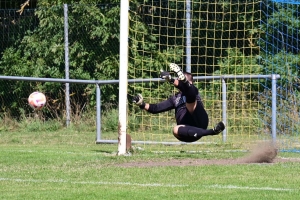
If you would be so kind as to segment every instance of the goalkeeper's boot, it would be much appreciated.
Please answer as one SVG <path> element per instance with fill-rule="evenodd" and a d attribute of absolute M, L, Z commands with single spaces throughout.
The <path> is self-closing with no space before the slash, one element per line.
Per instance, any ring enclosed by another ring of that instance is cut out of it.
<path fill-rule="evenodd" d="M 181 69 L 178 65 L 174 63 L 170 63 L 169 66 L 171 71 L 175 72 L 177 75 L 178 79 L 184 82 L 188 81 L 186 79 L 186 78 Z"/>
<path fill-rule="evenodd" d="M 218 123 L 213 129 L 213 130 L 216 135 L 222 132 L 225 128 L 225 125 L 222 121 Z"/>

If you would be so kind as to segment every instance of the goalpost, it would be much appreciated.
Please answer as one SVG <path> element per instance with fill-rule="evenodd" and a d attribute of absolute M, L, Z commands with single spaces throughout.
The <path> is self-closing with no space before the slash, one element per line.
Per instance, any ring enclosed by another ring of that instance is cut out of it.
<path fill-rule="evenodd" d="M 128 41 L 129 13 L 128 15 L 129 7 L 129 0 L 122 0 L 121 2 L 120 19 L 120 55 L 119 82 L 119 110 L 118 141 L 118 155 L 122 155 L 126 153 L 126 140 L 127 110 L 127 87 L 128 57 Z"/>
<path fill-rule="evenodd" d="M 261 2 L 257 1 L 220 2 L 202 1 L 198 0 L 194 1 L 150 1 L 139 1 L 121 1 L 120 57 L 119 125 L 119 154 L 124 154 L 126 150 L 126 133 L 130 134 L 132 138 L 140 144 L 150 144 L 154 143 L 169 144 L 181 144 L 172 134 L 172 128 L 175 124 L 174 111 L 153 115 L 141 110 L 132 104 L 130 99 L 137 93 L 142 93 L 147 103 L 156 103 L 164 100 L 177 91 L 172 86 L 158 79 L 159 69 L 168 70 L 168 63 L 176 63 L 182 66 L 183 70 L 192 72 L 196 78 L 196 85 L 199 90 L 210 119 L 209 128 L 219 121 L 226 119 L 226 129 L 223 135 L 202 138 L 195 146 L 194 150 L 212 150 L 214 145 L 226 141 L 226 145 L 233 149 L 247 149 L 253 143 L 271 138 L 276 139 L 276 81 L 280 76 L 271 72 L 266 75 L 260 55 L 261 51 L 260 45 L 261 33 L 260 27 L 262 18 Z M 170 145 L 155 147 L 155 150 L 171 151 Z M 181 145 L 179 149 L 184 150 L 187 145 Z"/>

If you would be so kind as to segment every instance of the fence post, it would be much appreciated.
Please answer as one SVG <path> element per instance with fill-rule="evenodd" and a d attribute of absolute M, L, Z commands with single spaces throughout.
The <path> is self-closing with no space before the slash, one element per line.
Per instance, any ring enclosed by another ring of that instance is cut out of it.
<path fill-rule="evenodd" d="M 65 79 L 68 80 L 69 78 L 69 54 L 68 29 L 68 5 L 66 4 L 64 4 L 64 30 L 65 48 Z M 70 99 L 69 84 L 67 81 L 65 84 L 66 91 L 65 92 L 66 114 L 66 126 L 68 127 L 70 124 Z"/>
<path fill-rule="evenodd" d="M 224 78 L 222 76 L 222 119 L 226 126 L 227 126 L 227 91 L 226 82 Z M 226 142 L 227 137 L 227 133 L 226 128 L 223 132 L 222 136 L 223 138 L 223 142 Z"/>
<path fill-rule="evenodd" d="M 96 84 L 96 143 L 100 141 L 101 139 L 101 92 L 99 84 Z"/>
<path fill-rule="evenodd" d="M 275 144 L 276 141 L 276 116 L 277 118 L 276 113 L 277 109 L 276 100 L 277 92 L 276 88 L 277 80 L 278 75 L 274 74 L 271 75 L 272 85 L 272 121 L 271 125 L 272 129 L 271 127 L 272 133 L 272 139 Z"/>
<path fill-rule="evenodd" d="M 190 73 L 191 73 L 191 2 L 190 0 L 186 0 L 186 71 Z"/>

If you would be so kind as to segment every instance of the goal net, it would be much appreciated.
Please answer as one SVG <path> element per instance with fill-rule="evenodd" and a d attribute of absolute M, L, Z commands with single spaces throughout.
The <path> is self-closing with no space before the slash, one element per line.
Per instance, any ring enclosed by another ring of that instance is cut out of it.
<path fill-rule="evenodd" d="M 177 91 L 172 85 L 158 80 L 160 69 L 168 71 L 168 63 L 176 63 L 186 71 L 191 72 L 194 76 L 204 78 L 195 82 L 199 90 L 209 117 L 209 128 L 213 127 L 216 123 L 224 119 L 224 112 L 222 96 L 224 92 L 221 78 L 208 79 L 213 76 L 234 75 L 256 75 L 264 72 L 259 59 L 260 50 L 258 42 L 260 37 L 261 3 L 257 1 L 217 1 L 148 1 L 130 1 L 129 34 L 129 60 L 128 79 L 144 79 L 145 81 L 128 84 L 129 103 L 128 108 L 128 132 L 134 141 L 138 141 L 143 144 L 155 142 L 162 144 L 160 148 L 173 149 L 166 144 L 179 143 L 172 133 L 172 129 L 175 124 L 174 110 L 167 112 L 153 115 L 146 112 L 133 105 L 130 100 L 136 93 L 141 93 L 147 103 L 157 103 L 166 99 Z M 200 150 L 213 148 L 215 144 L 233 149 L 247 149 L 251 143 L 259 140 L 270 139 L 271 132 L 270 124 L 266 124 L 261 119 L 259 110 L 263 109 L 260 100 L 260 93 L 269 93 L 271 88 L 266 88 L 261 85 L 262 81 L 270 86 L 270 79 L 248 78 L 234 79 L 226 79 L 226 143 L 224 143 L 224 136 L 203 137 L 193 149 Z M 182 149 L 191 148 L 187 145 L 180 145 Z M 270 123 L 271 115 L 264 119 Z"/>
<path fill-rule="evenodd" d="M 278 94 L 277 99 L 277 121 L 276 128 L 279 146 L 281 150 L 288 151 L 293 151 L 300 152 L 300 143 L 299 139 L 300 129 L 300 95 L 299 90 L 300 81 L 299 59 L 300 61 L 299 50 L 299 36 L 300 2 L 295 0 L 270 0 L 268 1 L 262 1 L 261 8 L 264 13 L 262 16 L 261 25 L 262 35 L 261 33 L 260 44 L 261 49 L 260 54 L 263 59 L 262 61 L 264 65 L 264 73 L 273 73 L 280 74 L 281 78 L 278 82 L 276 89 Z M 265 102 L 269 95 L 266 92 L 262 97 L 262 101 Z M 261 114 L 267 117 L 267 113 L 262 109 Z M 264 104 L 264 108 L 268 108 L 268 104 Z M 264 84 L 264 87 L 268 88 L 268 84 Z M 267 120 L 263 117 L 263 121 L 267 123 Z"/>

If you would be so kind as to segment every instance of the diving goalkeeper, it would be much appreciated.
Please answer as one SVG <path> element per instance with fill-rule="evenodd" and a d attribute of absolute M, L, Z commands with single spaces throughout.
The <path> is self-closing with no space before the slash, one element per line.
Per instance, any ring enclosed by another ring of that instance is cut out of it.
<path fill-rule="evenodd" d="M 222 132 L 225 128 L 225 124 L 223 122 L 219 122 L 213 129 L 207 129 L 209 121 L 207 113 L 204 108 L 203 104 L 200 97 L 198 89 L 193 85 L 193 77 L 191 73 L 186 72 L 182 72 L 181 68 L 177 64 L 171 63 L 170 66 L 170 70 L 176 73 L 178 78 L 174 79 L 171 77 L 170 72 L 162 71 L 161 70 L 160 77 L 172 84 L 180 91 L 166 100 L 156 104 L 145 103 L 141 94 L 136 95 L 133 99 L 133 102 L 141 108 L 149 112 L 154 114 L 164 112 L 175 108 L 175 116 L 177 124 L 173 129 L 173 133 L 176 138 L 181 141 L 186 142 L 194 142 L 200 139 L 201 137 L 211 135 L 217 135 Z"/>

